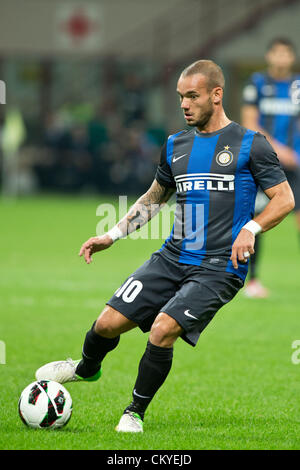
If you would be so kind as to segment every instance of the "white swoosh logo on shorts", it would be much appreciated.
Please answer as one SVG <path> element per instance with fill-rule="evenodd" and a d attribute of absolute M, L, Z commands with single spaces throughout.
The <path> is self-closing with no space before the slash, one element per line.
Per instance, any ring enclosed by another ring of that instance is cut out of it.
<path fill-rule="evenodd" d="M 188 155 L 186 154 L 184 154 L 176 158 L 174 155 L 173 161 L 174 163 L 178 160 Z"/>
<path fill-rule="evenodd" d="M 185 310 L 184 313 L 185 315 L 194 319 L 198 320 L 198 318 L 194 316 L 189 313 L 189 309 L 187 310 Z"/>

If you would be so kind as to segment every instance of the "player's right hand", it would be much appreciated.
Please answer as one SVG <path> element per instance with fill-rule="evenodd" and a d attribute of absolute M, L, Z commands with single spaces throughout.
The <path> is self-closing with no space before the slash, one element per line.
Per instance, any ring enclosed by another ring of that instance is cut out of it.
<path fill-rule="evenodd" d="M 234 269 L 238 269 L 238 262 L 247 263 L 249 260 L 250 255 L 254 254 L 254 249 L 255 237 L 248 229 L 242 228 L 237 237 L 232 247 L 232 251 L 230 259 L 232 262 Z M 245 254 L 248 253 L 248 255 Z"/>
<path fill-rule="evenodd" d="M 113 244 L 113 240 L 112 239 L 108 234 L 105 234 L 99 237 L 92 237 L 85 242 L 82 246 L 80 250 L 79 255 L 80 256 L 84 255 L 84 258 L 87 264 L 90 264 L 92 261 L 92 255 L 98 251 L 102 251 L 108 248 Z"/>

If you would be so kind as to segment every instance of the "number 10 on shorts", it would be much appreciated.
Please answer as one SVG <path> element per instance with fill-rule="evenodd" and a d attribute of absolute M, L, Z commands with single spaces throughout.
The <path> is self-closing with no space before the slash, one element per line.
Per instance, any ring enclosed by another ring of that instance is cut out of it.
<path fill-rule="evenodd" d="M 122 297 L 123 302 L 129 303 L 133 302 L 137 296 L 141 291 L 143 289 L 143 285 L 141 281 L 137 280 L 132 280 L 135 278 L 131 277 L 124 283 L 124 285 L 117 290 L 115 294 L 117 298 Z"/>

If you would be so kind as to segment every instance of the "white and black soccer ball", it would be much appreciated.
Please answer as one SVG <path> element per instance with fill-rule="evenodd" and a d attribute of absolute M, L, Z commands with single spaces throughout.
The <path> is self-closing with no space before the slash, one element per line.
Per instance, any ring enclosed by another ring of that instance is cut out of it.
<path fill-rule="evenodd" d="M 18 407 L 21 420 L 27 425 L 32 428 L 59 428 L 65 426 L 71 418 L 72 412 L 72 399 L 65 387 L 54 381 L 42 380 L 31 383 L 25 388 L 21 394 Z"/>

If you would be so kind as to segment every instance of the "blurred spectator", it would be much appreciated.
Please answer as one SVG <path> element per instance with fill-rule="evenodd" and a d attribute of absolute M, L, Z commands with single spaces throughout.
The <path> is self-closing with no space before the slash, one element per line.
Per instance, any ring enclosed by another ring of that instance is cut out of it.
<path fill-rule="evenodd" d="M 159 155 L 159 147 L 154 141 L 150 139 L 144 127 L 143 123 L 139 121 L 134 123 L 130 126 L 125 128 L 119 128 L 119 132 L 112 135 L 106 150 L 108 156 L 109 154 L 110 170 L 109 174 L 111 181 L 120 192 L 129 192 L 133 194 L 145 190 L 152 180 L 154 176 L 155 167 L 157 163 Z"/>
<path fill-rule="evenodd" d="M 140 78 L 136 74 L 132 72 L 125 76 L 124 84 L 124 88 L 122 90 L 122 99 L 124 118 L 124 125 L 130 125 L 133 121 L 145 119 L 146 103 L 145 96 L 146 92 L 145 85 Z"/>

